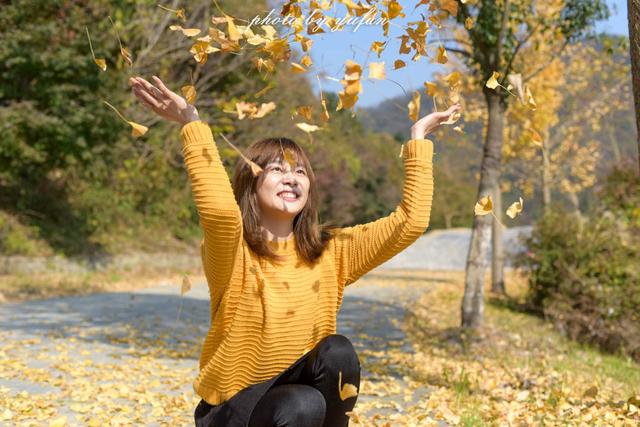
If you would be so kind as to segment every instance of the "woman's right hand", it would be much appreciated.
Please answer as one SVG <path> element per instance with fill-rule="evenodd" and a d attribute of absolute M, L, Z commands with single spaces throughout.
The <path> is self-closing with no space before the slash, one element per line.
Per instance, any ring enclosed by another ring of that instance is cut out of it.
<path fill-rule="evenodd" d="M 132 89 L 133 94 L 146 106 L 152 110 L 161 117 L 168 120 L 177 122 L 183 126 L 192 121 L 200 120 L 197 109 L 194 105 L 188 104 L 184 98 L 168 89 L 164 84 L 156 75 L 152 77 L 157 86 L 140 77 L 133 77 L 129 79 Z"/>

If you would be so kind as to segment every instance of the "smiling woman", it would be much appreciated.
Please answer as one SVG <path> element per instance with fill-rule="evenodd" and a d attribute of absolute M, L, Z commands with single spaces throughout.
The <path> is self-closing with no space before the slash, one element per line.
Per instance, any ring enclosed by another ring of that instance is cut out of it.
<path fill-rule="evenodd" d="M 232 186 L 222 163 L 209 125 L 199 119 L 198 111 L 154 76 L 157 87 L 141 78 L 131 79 L 134 94 L 147 106 L 163 117 L 181 124 L 182 149 L 204 235 L 201 247 L 202 262 L 211 297 L 211 316 L 209 330 L 203 342 L 198 375 L 192 386 L 201 399 L 194 413 L 196 426 L 252 427 L 257 426 L 346 427 L 357 399 L 360 382 L 360 361 L 349 338 L 336 333 L 336 318 L 341 306 L 345 287 L 412 244 L 428 228 L 433 191 L 432 165 L 433 143 L 424 137 L 460 108 L 458 104 L 445 112 L 433 113 L 417 121 L 411 129 L 412 138 L 404 147 L 405 180 L 402 200 L 393 213 L 375 221 L 350 227 L 332 229 L 318 223 L 318 191 L 313 170 L 303 149 L 291 139 L 269 138 L 254 143 L 245 152 L 234 173 Z"/>

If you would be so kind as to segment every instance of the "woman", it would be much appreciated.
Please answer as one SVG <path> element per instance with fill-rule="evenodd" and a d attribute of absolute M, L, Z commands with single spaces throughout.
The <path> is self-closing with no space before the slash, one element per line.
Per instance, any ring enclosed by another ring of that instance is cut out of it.
<path fill-rule="evenodd" d="M 255 176 L 248 162 L 237 162 L 232 186 L 221 161 L 209 126 L 200 119 L 196 108 L 167 87 L 154 75 L 155 85 L 139 77 L 130 79 L 134 96 L 163 118 L 180 123 L 183 154 L 204 236 L 201 246 L 203 266 L 211 297 L 211 325 L 203 344 L 199 373 L 192 386 L 202 399 L 194 412 L 196 426 L 256 426 L 335 427 L 348 426 L 348 412 L 354 408 L 360 383 L 360 362 L 352 344 L 345 336 L 336 334 L 336 316 L 342 303 L 344 287 L 404 249 L 416 240 L 428 226 L 432 196 L 432 141 L 423 138 L 461 107 L 457 104 L 445 112 L 431 114 L 416 122 L 411 129 L 411 139 L 402 150 L 406 172 L 402 201 L 393 213 L 376 221 L 351 227 L 330 229 L 318 223 L 318 192 L 312 168 L 302 148 L 288 138 L 269 138 L 254 143 L 244 154 L 263 170 Z"/>

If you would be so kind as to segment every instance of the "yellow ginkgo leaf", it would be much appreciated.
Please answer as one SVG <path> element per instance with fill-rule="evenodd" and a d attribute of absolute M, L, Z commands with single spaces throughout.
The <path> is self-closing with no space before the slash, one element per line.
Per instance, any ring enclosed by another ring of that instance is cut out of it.
<path fill-rule="evenodd" d="M 381 54 L 384 50 L 385 42 L 375 41 L 374 41 L 371 46 L 370 49 L 371 51 L 375 51 L 377 54 L 378 58 L 380 58 Z"/>
<path fill-rule="evenodd" d="M 528 129 L 531 134 L 531 140 L 533 144 L 541 148 L 543 148 L 543 140 L 541 136 L 537 131 L 533 129 Z"/>
<path fill-rule="evenodd" d="M 236 146 L 229 141 L 225 135 L 221 133 L 220 136 L 226 141 L 229 146 L 231 146 L 250 167 L 253 176 L 256 177 L 263 172 L 263 169 L 257 164 L 251 160 L 246 157 Z"/>
<path fill-rule="evenodd" d="M 301 64 L 306 67 L 309 68 L 313 63 L 311 58 L 309 55 L 305 55 L 301 60 Z"/>
<path fill-rule="evenodd" d="M 294 151 L 290 148 L 286 148 L 284 151 L 283 156 L 284 160 L 289 164 L 292 170 L 294 170 L 297 165 L 297 157 Z"/>
<path fill-rule="evenodd" d="M 195 101 L 197 94 L 195 86 L 191 85 L 186 85 L 181 88 L 181 91 L 187 102 L 188 103 L 192 105 L 196 102 Z"/>
<path fill-rule="evenodd" d="M 297 114 L 302 116 L 305 120 L 310 121 L 311 121 L 312 117 L 312 107 L 310 106 L 298 106 L 296 110 Z"/>
<path fill-rule="evenodd" d="M 63 427 L 67 426 L 67 420 L 66 416 L 61 416 L 49 422 L 49 427 Z"/>
<path fill-rule="evenodd" d="M 342 401 L 343 401 L 349 398 L 358 396 L 358 389 L 354 384 L 346 383 L 342 384 L 342 373 L 343 372 L 339 371 L 339 394 Z"/>
<path fill-rule="evenodd" d="M 327 122 L 330 120 L 330 116 L 328 110 L 327 103 L 326 105 L 326 101 L 323 97 L 321 100 L 321 105 L 322 103 L 323 110 L 320 117 L 323 122 Z"/>
<path fill-rule="evenodd" d="M 513 219 L 523 211 L 523 200 L 521 196 L 518 201 L 510 205 L 506 212 L 507 216 L 508 216 Z"/>
<path fill-rule="evenodd" d="M 473 28 L 474 23 L 472 18 L 471 17 L 467 17 L 465 21 L 465 27 L 468 31 L 469 30 L 472 28 Z"/>
<path fill-rule="evenodd" d="M 274 102 L 271 102 L 267 103 L 262 103 L 252 118 L 262 118 L 268 114 L 276 109 L 276 103 Z"/>
<path fill-rule="evenodd" d="M 491 89 L 496 89 L 499 85 L 497 78 L 501 75 L 499 74 L 501 73 L 494 71 L 491 76 L 486 83 L 486 87 L 490 88 Z"/>
<path fill-rule="evenodd" d="M 85 27 L 92 57 L 97 66 L 103 71 L 106 71 L 107 67 L 107 65 L 105 59 L 101 58 L 96 58 L 96 57 L 93 50 L 91 41 L 88 29 L 89 28 Z"/>
<path fill-rule="evenodd" d="M 409 102 L 408 106 L 409 112 L 408 114 L 410 119 L 414 122 L 418 120 L 418 118 L 420 111 L 420 107 L 421 95 L 419 91 L 415 91 L 413 95 L 413 99 Z"/>
<path fill-rule="evenodd" d="M 307 72 L 307 69 L 301 65 L 297 63 L 291 63 L 291 71 L 295 72 L 296 73 L 303 73 Z"/>
<path fill-rule="evenodd" d="M 461 113 L 456 111 L 450 115 L 446 121 L 440 122 L 440 125 L 450 125 L 455 123 L 460 119 L 461 115 Z"/>
<path fill-rule="evenodd" d="M 488 195 L 481 198 L 476 204 L 474 208 L 474 213 L 479 216 L 486 215 L 492 213 L 493 207 L 491 197 L 492 196 Z"/>
<path fill-rule="evenodd" d="M 181 295 L 183 295 L 189 291 L 192 287 L 191 283 L 188 277 L 188 276 L 185 275 L 183 278 L 181 286 Z"/>
<path fill-rule="evenodd" d="M 301 122 L 303 123 L 296 123 L 296 126 L 303 131 L 307 133 L 315 132 L 316 131 L 320 129 L 320 127 L 316 125 L 312 125 L 307 123 Z"/>
<path fill-rule="evenodd" d="M 233 18 L 227 15 L 225 15 L 226 20 L 228 25 L 228 29 L 229 39 L 233 41 L 237 41 L 241 39 L 243 37 L 242 36 L 239 31 L 234 22 Z"/>
<path fill-rule="evenodd" d="M 133 65 L 132 55 L 131 54 L 129 50 L 125 47 L 121 47 L 120 50 L 121 55 L 130 67 Z"/>
<path fill-rule="evenodd" d="M 454 127 L 453 130 L 461 134 L 464 134 L 463 126 L 461 125 Z"/>
<path fill-rule="evenodd" d="M 447 53 L 444 47 L 445 46 L 439 46 L 438 50 L 437 59 L 436 57 L 437 62 L 441 64 L 445 64 L 448 62 L 448 58 Z"/>
<path fill-rule="evenodd" d="M 521 102 L 526 103 L 523 84 L 522 75 L 514 73 L 515 74 L 510 74 L 507 78 L 510 84 L 508 87 L 509 90 L 516 89 L 516 93 L 521 101 Z"/>
<path fill-rule="evenodd" d="M 400 69 L 406 67 L 406 63 L 403 61 L 399 59 L 394 61 L 394 68 L 395 70 Z"/>
<path fill-rule="evenodd" d="M 148 131 L 148 127 L 145 126 L 132 121 L 128 121 L 129 124 L 132 128 L 132 136 L 137 137 L 143 136 Z"/>
<path fill-rule="evenodd" d="M 375 63 L 377 62 L 372 62 L 370 63 L 369 64 L 369 78 L 372 79 L 376 79 L 385 80 L 386 78 L 385 66 L 385 62 Z"/>
<path fill-rule="evenodd" d="M 94 61 L 99 67 L 102 71 L 106 71 L 107 67 L 107 65 L 105 59 L 99 58 L 94 58 Z"/>
<path fill-rule="evenodd" d="M 451 89 L 455 88 L 461 85 L 462 81 L 462 76 L 460 72 L 458 71 L 453 71 L 453 72 L 447 75 L 443 78 L 447 83 Z"/>
<path fill-rule="evenodd" d="M 184 22 L 186 22 L 186 18 L 185 9 L 183 8 L 177 9 L 175 10 L 159 4 L 157 6 L 162 9 L 175 14 L 177 18 L 178 18 Z"/>
<path fill-rule="evenodd" d="M 201 30 L 197 28 L 184 28 L 178 25 L 172 25 L 168 28 L 173 31 L 180 31 L 187 37 L 194 37 L 200 34 Z"/>
<path fill-rule="evenodd" d="M 132 121 L 127 120 L 119 111 L 119 110 L 108 102 L 103 100 L 104 103 L 116 112 L 116 113 L 121 119 L 132 127 L 132 136 L 137 137 L 144 135 L 148 131 L 148 127 L 145 126 Z"/>
<path fill-rule="evenodd" d="M 535 111 L 537 107 L 537 105 L 534 99 L 530 89 L 527 85 L 525 88 L 525 96 L 526 104 L 530 109 Z"/>
<path fill-rule="evenodd" d="M 437 88 L 437 85 L 434 83 L 430 82 L 426 81 L 428 82 L 424 82 L 425 90 L 428 96 L 434 96 L 436 92 Z"/>

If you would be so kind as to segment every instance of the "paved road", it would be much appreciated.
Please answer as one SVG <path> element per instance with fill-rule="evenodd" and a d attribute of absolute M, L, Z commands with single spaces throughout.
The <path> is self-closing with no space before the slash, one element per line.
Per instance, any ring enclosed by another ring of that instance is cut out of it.
<path fill-rule="evenodd" d="M 0 425 L 16 425 L 11 420 L 13 416 L 33 414 L 33 422 L 19 425 L 41 425 L 52 417 L 65 416 L 70 425 L 86 425 L 91 418 L 112 417 L 113 411 L 118 411 L 121 420 L 137 420 L 138 425 L 190 425 L 192 409 L 199 400 L 192 390 L 191 381 L 196 377 L 200 346 L 209 322 L 209 295 L 205 282 L 200 282 L 184 297 L 179 296 L 179 283 L 167 283 L 134 292 L 94 294 L 89 296 L 61 298 L 15 304 L 0 304 L 0 340 L 3 344 L 0 354 Z M 407 304 L 429 290 L 430 282 L 423 280 L 412 281 L 411 286 L 390 283 L 389 279 L 376 279 L 376 274 L 394 268 L 463 269 L 469 233 L 465 229 L 427 234 L 401 254 L 347 289 L 338 318 L 337 332 L 351 338 L 361 358 L 363 368 L 361 390 L 357 405 L 367 408 L 373 401 L 388 406 L 374 410 L 392 419 L 394 414 L 404 412 L 408 405 L 424 403 L 429 391 L 411 382 L 401 357 L 411 357 L 413 350 L 401 327 Z M 506 239 L 515 239 L 513 231 Z M 111 406 L 115 401 L 119 406 L 115 409 Z M 149 419 L 160 421 L 148 424 Z"/>

